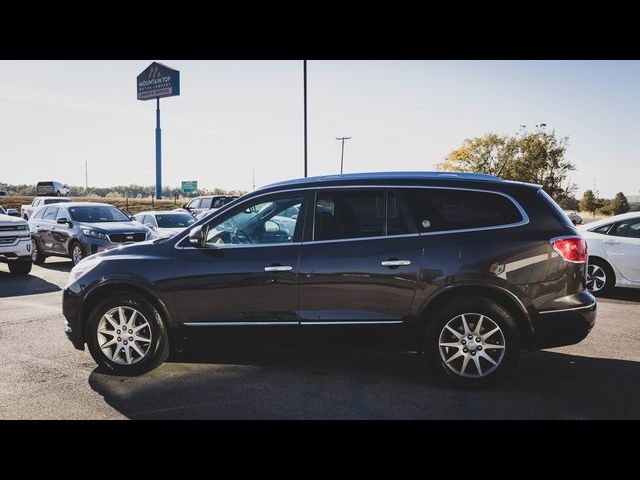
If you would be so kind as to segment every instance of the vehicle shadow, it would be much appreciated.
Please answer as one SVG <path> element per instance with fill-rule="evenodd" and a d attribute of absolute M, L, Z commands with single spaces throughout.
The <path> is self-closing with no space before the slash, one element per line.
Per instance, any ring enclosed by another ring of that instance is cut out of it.
<path fill-rule="evenodd" d="M 47 270 L 52 270 L 56 271 L 69 273 L 73 267 L 73 263 L 70 259 L 69 261 L 61 261 L 50 263 L 45 262 L 45 263 L 38 266 Z"/>
<path fill-rule="evenodd" d="M 598 297 L 598 299 L 606 299 L 628 301 L 636 302 L 640 302 L 640 289 L 626 288 L 622 288 L 619 287 L 612 289 L 612 291 L 605 296 Z"/>
<path fill-rule="evenodd" d="M 0 298 L 30 295 L 59 291 L 62 289 L 57 285 L 31 274 L 24 276 L 16 276 L 4 271 L 0 271 Z"/>
<path fill-rule="evenodd" d="M 524 355 L 516 374 L 496 388 L 478 391 L 459 390 L 446 386 L 429 371 L 416 354 L 404 353 L 310 349 L 264 346 L 245 346 L 229 344 L 209 351 L 195 350 L 177 357 L 148 374 L 138 377 L 110 376 L 96 369 L 90 374 L 89 385 L 116 410 L 131 419 L 611 419 L 640 418 L 640 406 L 636 384 L 640 374 L 640 362 L 583 357 L 551 351 L 544 351 Z"/>

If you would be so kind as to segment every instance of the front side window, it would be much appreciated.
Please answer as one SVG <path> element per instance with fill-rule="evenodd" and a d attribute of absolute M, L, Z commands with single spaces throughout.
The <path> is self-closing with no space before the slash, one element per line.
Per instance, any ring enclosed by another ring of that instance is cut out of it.
<path fill-rule="evenodd" d="M 216 219 L 207 226 L 206 239 L 206 245 L 215 248 L 227 248 L 253 244 L 258 245 L 292 243 L 300 221 L 281 215 L 288 209 L 295 206 L 299 208 L 302 204 L 303 194 L 297 194 L 257 200 L 253 203 L 247 203 L 239 209 L 235 209 L 221 219 Z"/>
<path fill-rule="evenodd" d="M 47 207 L 45 213 L 44 211 L 43 218 L 44 220 L 55 221 L 57 217 L 58 208 L 56 207 Z"/>
<path fill-rule="evenodd" d="M 319 191 L 316 198 L 314 226 L 314 240 L 319 241 L 384 236 L 385 198 L 385 190 L 337 190 L 335 191 Z"/>
<path fill-rule="evenodd" d="M 640 218 L 635 218 L 619 222 L 615 224 L 609 234 L 609 235 L 622 237 L 635 238 L 640 238 Z"/>
<path fill-rule="evenodd" d="M 212 205 L 213 198 L 209 197 L 210 198 L 202 198 L 199 209 L 200 208 L 207 209 L 209 209 L 213 206 Z"/>
<path fill-rule="evenodd" d="M 56 220 L 59 219 L 65 219 L 69 220 L 69 213 L 66 208 L 59 208 L 59 209 L 56 216 Z"/>
<path fill-rule="evenodd" d="M 409 189 L 402 192 L 411 208 L 416 225 L 420 232 L 426 232 L 495 227 L 514 224 L 522 221 L 523 217 L 519 210 L 510 199 L 497 193 L 476 191 L 432 188 L 424 188 L 420 189 Z"/>
<path fill-rule="evenodd" d="M 201 200 L 201 198 L 197 198 L 193 200 L 188 204 L 188 208 L 192 209 L 199 208 Z"/>
<path fill-rule="evenodd" d="M 37 210 L 36 211 L 31 218 L 35 219 L 39 219 L 42 218 L 43 214 L 46 209 L 45 208 L 41 208 Z"/>
<path fill-rule="evenodd" d="M 103 206 L 83 206 L 71 207 L 68 209 L 72 219 L 79 222 L 94 223 L 119 222 L 126 222 L 131 221 L 129 217 L 116 207 L 107 205 Z"/>

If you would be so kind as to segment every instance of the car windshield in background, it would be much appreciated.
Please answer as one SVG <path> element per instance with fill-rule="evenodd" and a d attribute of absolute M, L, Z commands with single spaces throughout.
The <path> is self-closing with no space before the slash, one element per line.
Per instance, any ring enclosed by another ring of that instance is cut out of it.
<path fill-rule="evenodd" d="M 73 220 L 80 222 L 92 223 L 111 222 L 125 222 L 130 221 L 130 218 L 117 208 L 112 206 L 80 206 L 76 207 L 71 207 L 68 209 Z"/>
<path fill-rule="evenodd" d="M 71 202 L 71 200 L 69 199 L 62 199 L 53 198 L 49 199 L 45 199 L 43 203 L 44 204 L 62 203 L 67 202 Z"/>
<path fill-rule="evenodd" d="M 196 220 L 192 215 L 188 214 L 158 214 L 154 217 L 156 217 L 157 223 L 159 228 L 184 228 L 189 226 L 193 224 Z"/>

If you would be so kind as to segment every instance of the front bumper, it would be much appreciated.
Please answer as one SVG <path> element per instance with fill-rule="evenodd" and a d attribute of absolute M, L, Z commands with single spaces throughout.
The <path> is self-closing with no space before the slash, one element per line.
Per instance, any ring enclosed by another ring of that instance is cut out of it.
<path fill-rule="evenodd" d="M 533 343 L 535 349 L 549 348 L 570 345 L 578 343 L 586 337 L 595 325 L 596 317 L 597 303 L 594 297 L 589 294 L 585 299 L 589 301 L 583 305 L 571 308 L 545 311 L 539 312 L 534 322 L 534 332 Z"/>
<path fill-rule="evenodd" d="M 0 262 L 7 262 L 31 256 L 31 241 L 30 236 L 19 236 L 9 243 L 0 242 Z M 1 241 L 3 237 L 0 237 Z"/>
<path fill-rule="evenodd" d="M 64 331 L 68 338 L 76 349 L 80 350 L 84 350 L 84 337 L 82 329 L 82 320 L 81 316 L 82 310 L 82 297 L 68 288 L 63 291 L 63 299 L 62 308 L 66 323 Z"/>

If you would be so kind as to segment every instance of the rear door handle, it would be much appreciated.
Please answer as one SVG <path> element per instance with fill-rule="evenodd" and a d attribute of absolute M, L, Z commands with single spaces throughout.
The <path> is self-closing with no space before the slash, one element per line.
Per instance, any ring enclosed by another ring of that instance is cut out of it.
<path fill-rule="evenodd" d="M 266 272 L 281 272 L 294 270 L 292 266 L 278 265 L 273 265 L 271 266 L 265 267 L 264 270 Z"/>
<path fill-rule="evenodd" d="M 381 266 L 389 267 L 398 266 L 406 266 L 411 264 L 411 260 L 386 260 L 388 261 L 383 261 L 381 262 Z"/>

